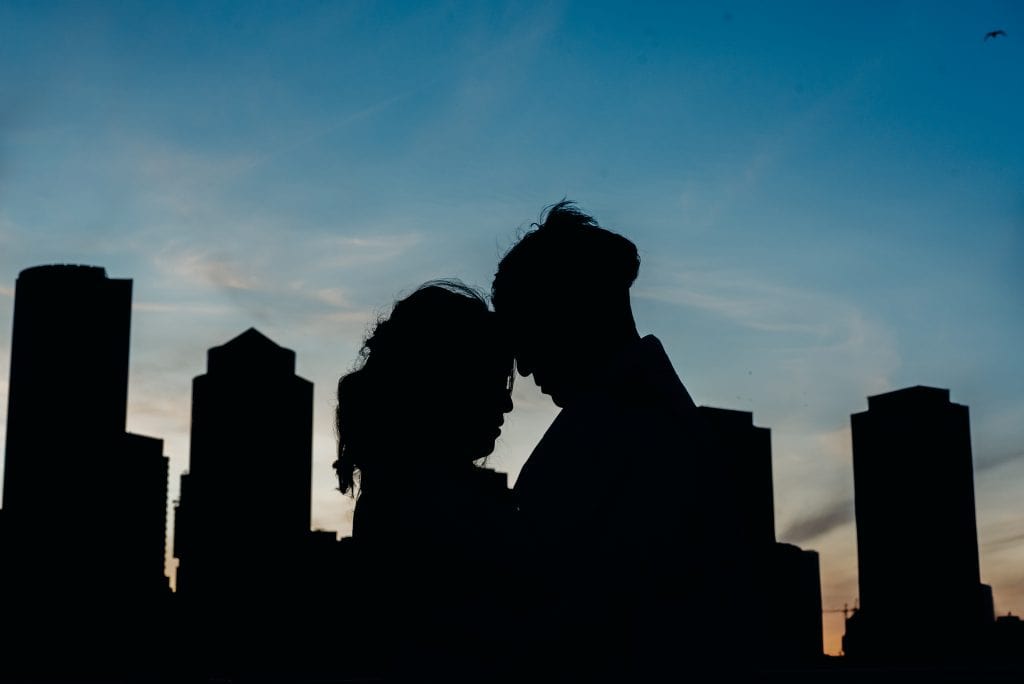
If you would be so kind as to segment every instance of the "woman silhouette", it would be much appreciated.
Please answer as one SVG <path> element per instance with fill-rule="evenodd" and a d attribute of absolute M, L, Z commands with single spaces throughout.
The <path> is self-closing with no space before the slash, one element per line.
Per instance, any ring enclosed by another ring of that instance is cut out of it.
<path fill-rule="evenodd" d="M 361 364 L 339 380 L 337 396 L 338 459 L 334 464 L 341 492 L 357 495 L 352 534 L 362 570 L 357 601 L 364 629 L 360 642 L 379 657 L 384 670 L 421 677 L 428 670 L 442 668 L 445 676 L 480 666 L 485 644 L 493 642 L 502 611 L 497 604 L 498 582 L 511 516 L 511 500 L 504 476 L 476 465 L 492 452 L 506 413 L 511 410 L 512 354 L 499 333 L 496 319 L 481 294 L 455 281 L 431 281 L 396 303 L 389 317 L 379 321 L 361 348 Z"/>

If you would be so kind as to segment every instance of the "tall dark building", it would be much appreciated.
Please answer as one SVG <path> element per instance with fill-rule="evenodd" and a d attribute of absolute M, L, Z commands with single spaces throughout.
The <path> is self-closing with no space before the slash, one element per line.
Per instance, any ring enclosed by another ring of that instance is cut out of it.
<path fill-rule="evenodd" d="M 328 571 L 310 566 L 316 560 L 333 563 L 332 546 L 311 531 L 312 383 L 295 375 L 295 352 L 279 346 L 253 328 L 208 352 L 207 373 L 193 380 L 191 448 L 189 471 L 181 477 L 180 501 L 176 507 L 174 553 L 178 559 L 177 594 L 182 602 L 181 641 L 205 671 L 294 671 L 313 656 L 304 650 L 315 644 L 309 617 L 329 609 L 311 602 L 326 599 L 325 587 L 318 585 Z"/>
<path fill-rule="evenodd" d="M 701 406 L 699 410 L 703 421 L 715 439 L 711 442 L 715 453 L 707 459 L 712 470 L 708 484 L 712 492 L 723 488 L 727 493 L 711 497 L 705 504 L 711 517 L 722 533 L 736 545 L 753 548 L 773 544 L 776 540 L 775 529 L 771 439 L 771 429 L 754 426 L 752 413 L 734 410 Z"/>
<path fill-rule="evenodd" d="M 131 485 L 116 493 L 112 492 L 111 497 L 117 504 L 112 524 L 121 537 L 112 536 L 114 546 L 110 555 L 123 570 L 121 582 L 129 583 L 137 594 L 169 596 L 170 588 L 164 571 L 167 540 L 167 487 L 169 471 L 169 460 L 163 453 L 163 440 L 128 433 L 123 436 L 119 467 L 122 482 Z"/>
<path fill-rule="evenodd" d="M 723 565 L 718 591 L 722 595 L 721 606 L 735 616 L 755 612 L 761 616 L 759 630 L 746 636 L 744 650 L 764 662 L 793 664 L 812 661 L 823 656 L 820 573 L 817 553 L 776 542 L 770 429 L 754 426 L 751 413 L 703 406 L 699 408 L 709 435 L 701 476 L 703 482 L 701 508 L 707 514 L 702 524 L 713 523 L 713 553 Z"/>
<path fill-rule="evenodd" d="M 125 433 L 132 282 L 126 279 L 109 279 L 101 267 L 54 265 L 25 269 L 18 278 L 15 297 L 4 486 L 4 512 L 12 549 L 11 564 L 24 570 L 23 588 L 36 584 L 43 593 L 116 597 L 147 587 L 156 593 L 167 592 L 164 564 L 167 463 L 161 441 Z"/>
<path fill-rule="evenodd" d="M 160 440 L 125 433 L 126 422 L 132 281 L 108 278 L 101 267 L 53 265 L 26 269 L 18 277 L 15 295 L 4 482 L 3 572 L 0 582 L 5 624 L 20 640 L 8 651 L 31 661 L 31 649 L 59 643 L 67 658 L 104 658 L 113 649 L 138 651 L 139 641 L 129 648 L 124 638 L 129 632 L 148 633 L 140 621 L 151 619 L 170 597 L 164 568 L 167 480 L 167 463 Z M 90 624 L 100 610 L 106 620 Z"/>
<path fill-rule="evenodd" d="M 96 481 L 98 464 L 91 456 L 112 452 L 125 429 L 127 398 L 132 281 L 124 279 L 108 279 L 103 268 L 88 266 L 41 266 L 23 270 L 17 280 L 14 308 L 3 507 L 15 525 L 32 524 L 48 530 L 61 529 L 68 520 L 77 518 L 97 492 L 88 486 Z"/>
<path fill-rule="evenodd" d="M 868 411 L 851 415 L 852 428 L 860 599 L 860 610 L 848 621 L 843 650 L 853 658 L 921 660 L 967 656 L 993 619 L 991 589 L 980 582 L 971 446 L 968 407 L 949 402 L 949 390 L 917 386 L 868 398 Z"/>
<path fill-rule="evenodd" d="M 295 375 L 295 352 L 279 346 L 253 328 L 223 345 L 209 350 L 207 373 L 193 379 L 191 450 L 189 472 L 182 476 L 180 499 L 176 511 L 175 554 L 179 560 L 176 590 L 186 599 L 205 602 L 244 601 L 287 589 L 310 535 L 312 432 L 312 383 Z"/>

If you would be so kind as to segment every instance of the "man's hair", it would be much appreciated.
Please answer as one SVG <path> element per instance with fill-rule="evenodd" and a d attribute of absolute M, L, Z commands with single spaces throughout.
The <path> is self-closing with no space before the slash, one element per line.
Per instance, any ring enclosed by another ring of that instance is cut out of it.
<path fill-rule="evenodd" d="M 501 259 L 492 286 L 492 301 L 495 309 L 514 308 L 517 302 L 565 293 L 583 296 L 627 291 L 638 276 L 640 258 L 635 244 L 623 236 L 600 227 L 594 218 L 580 211 L 574 202 L 564 200 L 547 208 L 540 219 Z"/>

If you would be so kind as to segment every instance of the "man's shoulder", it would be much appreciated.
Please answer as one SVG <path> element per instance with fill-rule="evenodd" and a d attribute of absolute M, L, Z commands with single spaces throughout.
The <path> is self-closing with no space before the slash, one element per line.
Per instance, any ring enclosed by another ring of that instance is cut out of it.
<path fill-rule="evenodd" d="M 626 472 L 637 467 L 649 472 L 686 457 L 694 443 L 696 406 L 679 378 L 658 338 L 651 334 L 637 341 L 608 372 L 608 377 L 599 390 L 564 408 L 545 433 L 528 460 L 516 484 L 517 492 L 566 496 L 568 488 L 584 488 L 597 497 L 606 484 L 610 492 Z"/>
<path fill-rule="evenodd" d="M 637 349 L 637 358 L 633 365 L 632 379 L 635 384 L 643 388 L 648 399 L 656 403 L 673 405 L 680 410 L 688 410 L 696 407 L 689 392 L 680 378 L 660 339 L 653 335 L 647 335 L 641 339 Z"/>

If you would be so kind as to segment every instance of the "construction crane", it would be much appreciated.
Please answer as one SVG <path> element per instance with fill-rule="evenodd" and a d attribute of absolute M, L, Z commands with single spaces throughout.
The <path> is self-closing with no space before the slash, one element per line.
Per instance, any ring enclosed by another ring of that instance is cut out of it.
<path fill-rule="evenodd" d="M 842 613 L 845 619 L 849 619 L 851 613 L 856 613 L 859 609 L 859 599 L 855 599 L 854 605 L 853 609 L 849 607 L 848 603 L 844 603 L 843 609 L 823 609 L 822 614 L 831 613 Z"/>

